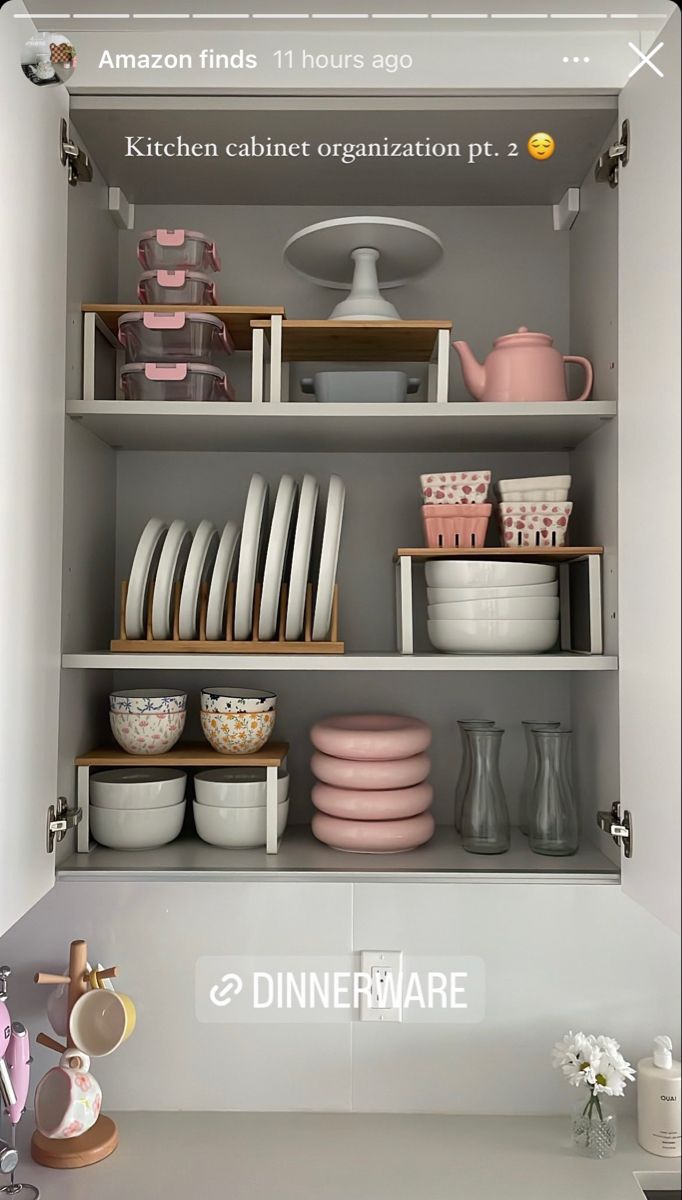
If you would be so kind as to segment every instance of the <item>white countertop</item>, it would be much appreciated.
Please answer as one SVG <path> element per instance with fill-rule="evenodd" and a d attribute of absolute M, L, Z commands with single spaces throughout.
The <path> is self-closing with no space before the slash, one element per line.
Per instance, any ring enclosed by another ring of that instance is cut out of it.
<path fill-rule="evenodd" d="M 665 1160 L 648 1154 L 635 1143 L 633 1121 L 621 1119 L 617 1154 L 606 1162 L 584 1159 L 571 1149 L 568 1138 L 569 1118 L 479 1117 L 401 1115 L 258 1113 L 114 1113 L 120 1131 L 120 1146 L 110 1158 L 88 1169 L 53 1171 L 36 1165 L 27 1152 L 33 1123 L 27 1115 L 18 1131 L 22 1158 L 16 1179 L 41 1187 L 42 1200 L 117 1200 L 127 1196 L 152 1200 L 188 1200 L 200 1197 L 235 1200 L 584 1200 L 643 1200 L 634 1172 L 679 1172 L 679 1160 Z M 674 1185 L 675 1175 L 659 1176 L 658 1188 Z"/>

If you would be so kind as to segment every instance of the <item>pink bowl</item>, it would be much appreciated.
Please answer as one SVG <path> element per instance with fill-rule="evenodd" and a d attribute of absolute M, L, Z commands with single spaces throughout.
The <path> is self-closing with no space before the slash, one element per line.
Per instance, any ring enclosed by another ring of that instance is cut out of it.
<path fill-rule="evenodd" d="M 333 757 L 317 751 L 311 757 L 311 770 L 316 779 L 336 787 L 357 790 L 398 789 L 409 787 L 422 782 L 428 777 L 430 766 L 430 759 L 423 754 L 397 760 L 359 761 Z"/>
<path fill-rule="evenodd" d="M 334 757 L 358 761 L 394 760 L 412 757 L 427 749 L 432 739 L 431 731 L 426 723 L 416 718 L 395 715 L 367 714 L 330 717 L 317 722 L 310 731 L 310 739 L 316 749 Z"/>
<path fill-rule="evenodd" d="M 433 797 L 433 789 L 430 783 L 424 782 L 411 787 L 394 790 L 358 790 L 337 788 L 318 782 L 312 789 L 312 802 L 318 810 L 336 818 L 370 821 L 384 821 L 390 819 L 405 819 L 419 814 L 430 808 Z"/>
<path fill-rule="evenodd" d="M 428 841 L 433 835 L 435 824 L 432 814 L 428 811 L 403 820 L 369 821 L 342 820 L 318 811 L 312 818 L 312 832 L 317 839 L 335 849 L 368 853 L 392 853 L 411 850 Z"/>

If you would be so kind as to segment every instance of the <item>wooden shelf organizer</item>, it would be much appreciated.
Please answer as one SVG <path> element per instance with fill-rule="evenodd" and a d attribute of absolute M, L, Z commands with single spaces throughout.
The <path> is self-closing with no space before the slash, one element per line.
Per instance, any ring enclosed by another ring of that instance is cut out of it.
<path fill-rule="evenodd" d="M 117 746 L 96 749 L 76 758 L 77 780 L 77 802 L 83 815 L 77 829 L 77 853 L 87 853 L 91 850 L 89 827 L 89 805 L 90 773 L 107 767 L 156 766 L 184 767 L 202 769 L 230 767 L 259 768 L 265 769 L 266 787 L 266 854 L 277 854 L 281 840 L 277 835 L 277 786 L 278 772 L 285 763 L 290 747 L 287 742 L 268 742 L 261 750 L 250 754 L 230 755 L 217 752 L 206 742 L 181 742 L 168 752 L 156 755 L 131 755 Z M 232 852 L 225 849 L 226 855 Z"/>
<path fill-rule="evenodd" d="M 601 559 L 604 547 L 580 547 L 564 546 L 547 548 L 540 547 L 400 548 L 394 554 L 396 593 L 396 632 L 398 653 L 408 655 L 414 652 L 413 564 L 443 559 L 489 559 L 551 563 L 559 566 L 560 620 L 560 645 L 563 652 L 598 654 L 603 652 Z M 587 574 L 584 601 L 580 600 L 572 585 L 571 572 L 577 563 L 583 563 Z M 585 647 L 578 647 L 573 644 L 573 612 L 581 614 L 579 623 L 585 632 Z"/>
<path fill-rule="evenodd" d="M 132 639 L 127 637 L 125 626 L 125 612 L 128 584 L 125 580 L 121 586 L 120 609 L 120 636 L 110 642 L 111 652 L 187 653 L 280 654 L 343 654 L 345 650 L 344 642 L 338 639 L 338 584 L 334 589 L 329 639 L 324 641 L 312 641 L 312 584 L 307 585 L 305 607 L 303 639 L 295 641 L 285 639 L 285 626 L 288 591 L 287 584 L 282 585 L 279 608 L 277 639 L 270 641 L 260 641 L 257 632 L 257 616 L 260 606 L 261 586 L 258 582 L 255 588 L 253 614 L 253 631 L 251 640 L 235 640 L 233 635 L 236 584 L 232 580 L 228 585 L 225 624 L 225 638 L 220 640 L 206 640 L 206 614 L 208 598 L 208 586 L 202 585 L 199 606 L 199 634 L 196 639 L 184 640 L 179 637 L 179 608 L 181 584 L 176 582 L 174 591 L 172 624 L 173 634 L 171 639 L 154 639 L 151 630 L 151 608 L 153 596 L 153 585 L 148 588 L 146 634 L 144 639 Z"/>

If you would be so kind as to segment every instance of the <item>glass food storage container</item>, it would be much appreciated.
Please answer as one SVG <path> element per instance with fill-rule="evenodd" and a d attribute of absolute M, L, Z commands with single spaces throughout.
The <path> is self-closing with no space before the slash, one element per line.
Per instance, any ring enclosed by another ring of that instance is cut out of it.
<path fill-rule="evenodd" d="M 124 314 L 118 319 L 118 340 L 125 349 L 128 362 L 192 361 L 209 362 L 215 352 L 230 354 L 234 351 L 234 344 L 222 320 L 208 313 L 159 311 L 161 312 L 132 312 Z"/>
<path fill-rule="evenodd" d="M 143 232 L 138 243 L 137 257 L 144 270 L 150 271 L 167 269 L 178 270 L 219 271 L 222 265 L 214 242 L 201 232 L 182 229 L 157 229 Z"/>
<path fill-rule="evenodd" d="M 232 385 L 224 371 L 212 365 L 196 363 L 133 363 L 123 367 L 121 371 L 121 386 L 126 400 L 143 401 L 185 401 L 196 402 L 219 401 L 232 401 L 236 399 Z"/>
<path fill-rule="evenodd" d="M 216 305 L 217 301 L 215 284 L 208 275 L 197 271 L 162 269 L 143 273 L 138 284 L 138 296 L 142 304 L 196 305 Z"/>

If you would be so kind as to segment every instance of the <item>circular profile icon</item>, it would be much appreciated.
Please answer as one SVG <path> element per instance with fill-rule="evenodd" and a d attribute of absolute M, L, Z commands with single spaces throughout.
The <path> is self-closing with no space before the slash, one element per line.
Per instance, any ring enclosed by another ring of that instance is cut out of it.
<path fill-rule="evenodd" d="M 77 63 L 76 50 L 69 38 L 59 33 L 44 32 L 35 34 L 23 47 L 21 63 L 22 71 L 31 82 L 38 86 L 63 85 L 73 76 Z"/>

